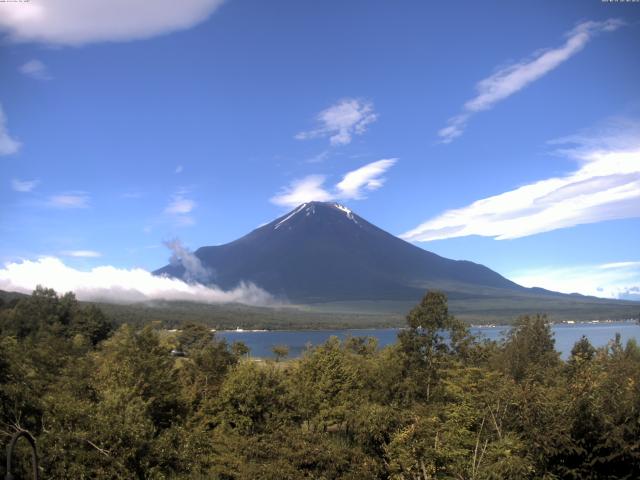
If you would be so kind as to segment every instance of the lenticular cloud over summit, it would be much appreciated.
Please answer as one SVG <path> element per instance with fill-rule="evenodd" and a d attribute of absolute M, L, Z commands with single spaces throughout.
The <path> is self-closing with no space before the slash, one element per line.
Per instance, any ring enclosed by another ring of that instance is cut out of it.
<path fill-rule="evenodd" d="M 187 283 L 181 280 L 154 275 L 141 268 L 121 269 L 110 266 L 100 266 L 87 271 L 81 271 L 65 265 L 60 259 L 53 257 L 42 257 L 35 261 L 27 260 L 20 262 L 6 264 L 0 271 L 0 289 L 30 293 L 38 284 L 62 292 L 73 291 L 79 300 L 92 301 L 101 301 L 117 303 L 129 303 L 156 300 L 181 301 L 190 301 L 206 303 L 230 303 L 234 302 L 252 305 L 264 305 L 273 303 L 273 299 L 269 293 L 253 284 L 241 282 L 235 289 L 225 291 L 213 286 Z"/>

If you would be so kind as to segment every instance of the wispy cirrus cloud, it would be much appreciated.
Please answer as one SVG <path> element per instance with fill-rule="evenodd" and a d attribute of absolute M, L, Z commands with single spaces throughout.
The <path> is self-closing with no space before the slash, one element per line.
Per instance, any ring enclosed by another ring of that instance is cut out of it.
<path fill-rule="evenodd" d="M 92 250 L 67 250 L 60 253 L 64 256 L 78 258 L 97 258 L 103 256 L 100 252 Z"/>
<path fill-rule="evenodd" d="M 326 189 L 324 185 L 327 179 L 326 175 L 311 175 L 295 180 L 288 186 L 284 188 L 276 195 L 269 200 L 278 206 L 294 207 L 306 202 L 359 199 L 364 198 L 366 192 L 376 190 L 384 184 L 384 173 L 396 163 L 398 159 L 383 159 L 363 166 L 344 175 L 341 181 L 331 189 Z"/>
<path fill-rule="evenodd" d="M 62 194 L 54 195 L 49 198 L 48 205 L 52 207 L 64 209 L 85 208 L 89 208 L 90 196 L 84 192 L 71 192 Z"/>
<path fill-rule="evenodd" d="M 39 180 L 26 180 L 12 179 L 11 184 L 12 189 L 17 192 L 26 193 L 30 192 L 35 189 L 35 187 L 39 184 Z"/>
<path fill-rule="evenodd" d="M 31 0 L 27 2 L 8 2 L 2 5 L 2 15 L 0 15 L 0 32 L 5 32 L 9 39 L 16 42 L 35 42 L 59 45 L 82 45 L 90 43 L 109 41 L 127 41 L 152 37 L 170 32 L 187 29 L 205 20 L 222 4 L 224 0 L 156 0 L 152 2 L 145 0 L 111 0 L 106 4 L 101 0 Z"/>
<path fill-rule="evenodd" d="M 515 271 L 508 274 L 509 278 L 521 285 L 528 287 L 540 287 L 564 293 L 577 293 L 599 297 L 634 300 L 640 300 L 640 261 L 624 261 L 604 264 L 579 265 L 564 267 L 546 267 L 520 271 Z"/>
<path fill-rule="evenodd" d="M 10 136 L 7 126 L 7 119 L 2 108 L 2 106 L 0 103 L 0 155 L 8 155 L 16 153 L 21 147 L 21 143 Z"/>
<path fill-rule="evenodd" d="M 31 78 L 38 80 L 49 80 L 52 78 L 45 64 L 41 61 L 37 59 L 32 59 L 19 67 L 20 72 L 25 75 Z"/>
<path fill-rule="evenodd" d="M 623 262 L 615 262 L 602 264 L 598 267 L 601 269 L 611 269 L 630 268 L 634 268 L 640 270 L 640 261 L 627 261 Z"/>
<path fill-rule="evenodd" d="M 530 57 L 514 64 L 501 68 L 495 73 L 476 84 L 477 95 L 465 103 L 462 112 L 448 120 L 447 126 L 437 131 L 442 143 L 450 143 L 464 132 L 468 122 L 472 116 L 481 111 L 490 109 L 496 104 L 524 88 L 553 70 L 583 49 L 592 38 L 599 33 L 613 31 L 624 25 L 624 21 L 617 19 L 610 19 L 603 21 L 589 21 L 581 23 L 566 34 L 566 42 L 558 48 L 537 51 Z"/>
<path fill-rule="evenodd" d="M 304 159 L 304 163 L 314 164 L 317 163 L 321 163 L 328 159 L 330 155 L 330 150 L 323 150 L 323 151 L 310 157 L 305 160 Z"/>
<path fill-rule="evenodd" d="M 165 213 L 174 214 L 186 214 L 191 212 L 195 208 L 196 204 L 193 200 L 186 198 L 179 194 L 174 195 L 172 199 L 165 209 Z"/>
<path fill-rule="evenodd" d="M 385 180 L 383 174 L 396 163 L 397 159 L 385 159 L 370 163 L 358 169 L 348 172 L 336 186 L 336 194 L 338 198 L 351 199 L 360 199 L 366 191 L 373 191 L 383 186 Z"/>
<path fill-rule="evenodd" d="M 537 181 L 503 193 L 476 201 L 465 207 L 446 211 L 400 236 L 406 240 L 419 242 L 473 235 L 492 237 L 499 240 L 517 238 L 582 224 L 596 223 L 607 220 L 640 217 L 640 122 L 616 121 L 609 126 L 597 132 L 569 137 L 552 142 L 556 145 L 567 144 L 558 152 L 577 161 L 579 168 L 564 175 Z"/>
<path fill-rule="evenodd" d="M 175 225 L 180 227 L 191 226 L 195 224 L 195 219 L 190 215 L 197 205 L 197 203 L 189 197 L 190 190 L 186 188 L 180 188 L 171 197 L 169 204 L 164 208 L 164 214 L 169 215 Z"/>
<path fill-rule="evenodd" d="M 316 117 L 318 125 L 315 129 L 300 132 L 294 136 L 299 140 L 304 140 L 321 137 L 329 137 L 330 144 L 333 146 L 345 145 L 350 143 L 354 135 L 360 135 L 364 133 L 369 125 L 378 119 L 378 115 L 374 112 L 373 103 L 357 99 L 343 99 L 326 109 L 320 112 Z"/>

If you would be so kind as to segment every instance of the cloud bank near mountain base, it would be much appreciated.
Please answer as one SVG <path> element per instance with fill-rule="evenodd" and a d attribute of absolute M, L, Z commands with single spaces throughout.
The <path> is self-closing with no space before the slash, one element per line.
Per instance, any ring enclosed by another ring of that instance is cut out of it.
<path fill-rule="evenodd" d="M 73 291 L 79 300 L 90 301 L 100 301 L 110 303 L 132 303 L 158 300 L 171 301 L 187 301 L 212 304 L 229 303 L 241 303 L 249 305 L 271 305 L 275 303 L 273 297 L 266 291 L 251 283 L 242 283 L 230 290 L 223 290 L 215 286 L 207 286 L 197 283 L 190 283 L 177 279 L 154 275 L 150 272 L 140 268 L 124 269 L 111 266 L 97 266 L 85 272 L 67 265 L 57 257 L 42 257 L 38 259 L 8 263 L 0 271 L 0 289 L 7 291 L 16 291 L 30 294 L 38 284 L 62 292 Z"/>

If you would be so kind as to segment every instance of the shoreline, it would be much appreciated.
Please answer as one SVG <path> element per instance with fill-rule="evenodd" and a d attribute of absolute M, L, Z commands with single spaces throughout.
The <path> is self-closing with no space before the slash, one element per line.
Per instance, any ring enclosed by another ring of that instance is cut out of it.
<path fill-rule="evenodd" d="M 407 328 L 405 325 L 398 327 L 364 327 L 324 328 L 289 328 L 281 329 L 277 328 L 269 329 L 211 329 L 212 333 L 258 333 L 281 332 L 316 332 L 339 331 L 366 331 L 373 330 L 377 331 L 392 330 L 402 330 Z M 635 324 L 640 325 L 637 320 L 633 319 L 628 319 L 624 320 L 602 320 L 580 321 L 570 321 L 550 322 L 553 327 L 559 326 L 574 327 L 583 327 L 587 325 Z M 513 324 L 469 324 L 469 328 L 493 329 L 510 328 L 514 326 Z"/>

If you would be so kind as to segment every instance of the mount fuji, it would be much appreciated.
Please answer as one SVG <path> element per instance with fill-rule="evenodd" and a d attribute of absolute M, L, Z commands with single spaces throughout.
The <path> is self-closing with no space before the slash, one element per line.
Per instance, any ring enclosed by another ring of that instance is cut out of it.
<path fill-rule="evenodd" d="M 472 262 L 447 259 L 413 245 L 375 226 L 347 208 L 337 203 L 309 202 L 301 205 L 290 212 L 232 242 L 223 245 L 202 247 L 194 252 L 199 261 L 200 283 L 215 284 L 224 289 L 233 288 L 241 282 L 252 282 L 281 300 L 301 304 L 331 302 L 385 300 L 418 301 L 427 289 L 440 289 L 454 299 L 532 295 L 541 296 L 566 296 L 545 290 L 524 288 L 486 267 Z M 190 279 L 189 263 L 177 257 L 174 262 L 153 273 L 186 279 Z"/>

